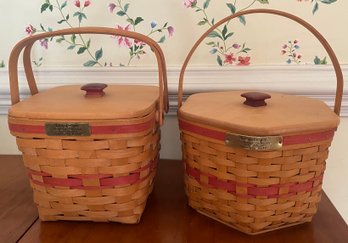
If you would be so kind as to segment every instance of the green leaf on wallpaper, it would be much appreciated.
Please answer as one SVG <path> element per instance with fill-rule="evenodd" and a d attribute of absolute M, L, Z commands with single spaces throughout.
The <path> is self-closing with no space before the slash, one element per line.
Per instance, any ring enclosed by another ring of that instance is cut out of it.
<path fill-rule="evenodd" d="M 75 45 L 71 45 L 66 49 L 71 50 L 72 50 L 77 46 Z"/>
<path fill-rule="evenodd" d="M 126 12 L 127 12 L 129 8 L 130 4 L 128 3 L 126 4 L 125 4 L 123 8 L 125 13 Z"/>
<path fill-rule="evenodd" d="M 208 8 L 211 0 L 206 0 L 203 5 L 203 8 L 206 9 Z"/>
<path fill-rule="evenodd" d="M 207 24 L 208 22 L 206 18 L 205 18 L 197 24 L 200 26 Z"/>
<path fill-rule="evenodd" d="M 230 10 L 233 15 L 236 11 L 236 8 L 234 4 L 230 3 L 225 4 L 227 5 L 227 6 Z"/>
<path fill-rule="evenodd" d="M 234 32 L 231 32 L 225 36 L 225 40 L 226 40 L 235 34 L 234 33 Z"/>
<path fill-rule="evenodd" d="M 70 40 L 71 38 L 71 42 L 75 44 L 76 42 L 76 35 L 74 34 L 72 34 Z"/>
<path fill-rule="evenodd" d="M 313 8 L 312 13 L 314 14 L 318 11 L 319 7 L 319 6 L 318 2 L 316 2 Z"/>
<path fill-rule="evenodd" d="M 87 49 L 86 47 L 80 47 L 77 53 L 77 54 L 81 54 L 85 52 Z"/>
<path fill-rule="evenodd" d="M 96 65 L 97 63 L 97 62 L 93 60 L 90 60 L 83 64 L 84 67 L 92 67 Z"/>
<path fill-rule="evenodd" d="M 121 10 L 116 13 L 118 16 L 123 16 L 127 14 L 123 11 Z"/>
<path fill-rule="evenodd" d="M 5 67 L 5 63 L 3 59 L 0 64 L 0 68 L 4 68 Z"/>
<path fill-rule="evenodd" d="M 89 48 L 91 43 L 91 39 L 89 39 L 86 44 L 87 48 Z"/>
<path fill-rule="evenodd" d="M 318 0 L 321 2 L 325 4 L 330 4 L 335 2 L 338 0 Z"/>
<path fill-rule="evenodd" d="M 327 63 L 327 59 L 325 56 L 324 59 L 321 60 L 317 55 L 314 60 L 314 64 L 317 65 L 326 65 Z"/>
<path fill-rule="evenodd" d="M 59 24 L 61 24 L 67 20 L 63 19 L 59 21 L 56 22 Z"/>
<path fill-rule="evenodd" d="M 246 25 L 246 20 L 244 16 L 239 16 L 238 18 L 240 22 L 244 25 Z"/>
<path fill-rule="evenodd" d="M 269 1 L 267 0 L 256 0 L 262 4 L 269 4 Z"/>
<path fill-rule="evenodd" d="M 41 30 L 45 32 L 46 31 L 43 25 L 41 23 L 40 26 Z"/>
<path fill-rule="evenodd" d="M 209 33 L 208 36 L 208 37 L 212 38 L 216 38 L 216 37 L 221 39 L 222 41 L 223 39 L 223 38 L 217 31 L 213 31 Z"/>
<path fill-rule="evenodd" d="M 211 21 L 211 24 L 214 25 L 215 23 L 215 19 L 214 17 Z"/>
<path fill-rule="evenodd" d="M 65 1 L 61 6 L 60 8 L 61 10 L 67 6 L 67 1 Z"/>
<path fill-rule="evenodd" d="M 134 22 L 134 25 L 137 25 L 143 21 L 145 20 L 141 17 L 137 17 Z"/>
<path fill-rule="evenodd" d="M 47 2 L 41 5 L 41 13 L 43 13 L 45 11 L 51 6 L 49 2 L 48 4 Z"/>
<path fill-rule="evenodd" d="M 222 32 L 222 36 L 225 41 L 226 39 L 226 35 L 228 31 L 227 26 L 228 25 L 224 25 Z"/>
<path fill-rule="evenodd" d="M 219 66 L 223 66 L 223 62 L 220 56 L 218 54 L 217 56 L 217 64 L 218 62 Z"/>
<path fill-rule="evenodd" d="M 215 54 L 218 50 L 215 48 L 211 49 L 210 52 L 211 54 Z"/>
<path fill-rule="evenodd" d="M 58 43 L 62 43 L 65 39 L 64 36 L 62 36 L 56 39 L 57 44 Z"/>
<path fill-rule="evenodd" d="M 164 43 L 166 39 L 165 35 L 164 37 L 163 35 L 158 42 L 159 43 Z"/>
<path fill-rule="evenodd" d="M 67 22 L 69 20 L 70 16 L 68 13 L 65 18 Z"/>
<path fill-rule="evenodd" d="M 128 19 L 126 21 L 130 23 L 132 25 L 134 25 L 134 20 L 130 18 L 126 18 Z"/>
<path fill-rule="evenodd" d="M 73 16 L 76 17 L 78 17 L 79 23 L 81 23 L 83 19 L 87 19 L 87 17 L 84 13 L 80 12 L 75 12 Z"/>
<path fill-rule="evenodd" d="M 97 51 L 96 50 L 95 57 L 97 61 L 101 59 L 103 55 L 103 49 L 102 48 L 100 49 Z"/>

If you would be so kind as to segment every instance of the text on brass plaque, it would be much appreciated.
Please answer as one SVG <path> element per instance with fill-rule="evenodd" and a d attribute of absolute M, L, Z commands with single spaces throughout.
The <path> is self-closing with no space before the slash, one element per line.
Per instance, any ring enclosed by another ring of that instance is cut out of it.
<path fill-rule="evenodd" d="M 283 143 L 283 138 L 280 136 L 267 136 L 261 137 L 249 136 L 237 134 L 227 133 L 225 137 L 225 144 L 232 147 L 236 147 L 243 148 L 248 150 L 263 151 L 277 150 L 281 148 Z"/>
<path fill-rule="evenodd" d="M 90 136 L 91 132 L 89 124 L 83 123 L 46 123 L 45 126 L 46 134 L 49 136 Z"/>

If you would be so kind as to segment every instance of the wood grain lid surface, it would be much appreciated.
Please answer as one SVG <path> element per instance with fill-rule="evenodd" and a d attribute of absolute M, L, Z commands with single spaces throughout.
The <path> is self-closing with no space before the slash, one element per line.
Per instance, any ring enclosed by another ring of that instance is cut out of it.
<path fill-rule="evenodd" d="M 243 104 L 245 99 L 240 95 L 248 91 L 230 91 L 226 92 L 199 93 L 190 96 L 179 110 L 179 114 L 180 118 L 197 123 L 222 129 L 235 133 L 254 135 L 278 135 L 302 133 L 336 128 L 339 123 L 339 117 L 323 102 L 319 100 L 306 97 L 269 92 L 265 92 L 273 97 L 266 101 L 267 106 L 257 107 L 253 107 Z"/>
<path fill-rule="evenodd" d="M 124 119 L 141 117 L 147 115 L 156 108 L 156 104 L 159 98 L 159 94 L 158 87 L 154 86 L 126 85 L 110 85 L 104 90 L 106 94 L 102 97 L 97 97 L 87 98 L 84 91 L 80 90 L 81 85 L 70 85 L 52 88 L 48 90 L 42 91 L 12 106 L 9 111 L 9 116 L 13 117 L 35 119 L 75 120 L 90 120 L 113 119 Z"/>

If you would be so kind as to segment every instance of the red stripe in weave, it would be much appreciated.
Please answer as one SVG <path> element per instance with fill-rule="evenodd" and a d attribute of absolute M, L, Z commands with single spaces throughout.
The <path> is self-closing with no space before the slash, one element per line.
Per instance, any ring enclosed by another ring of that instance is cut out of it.
<path fill-rule="evenodd" d="M 76 175 L 69 175 L 68 178 L 83 179 L 99 179 L 108 178 L 114 176 L 111 174 L 80 174 Z"/>
<path fill-rule="evenodd" d="M 44 172 L 40 172 L 29 169 L 28 168 L 27 172 L 30 177 L 32 176 L 30 175 L 41 176 L 50 176 L 52 175 Z"/>
<path fill-rule="evenodd" d="M 103 174 L 87 174 L 69 175 L 68 178 L 53 178 L 52 175 L 44 172 L 39 172 L 32 170 L 28 169 L 28 173 L 30 178 L 33 183 L 43 186 L 50 187 L 60 186 L 65 187 L 69 187 L 73 189 L 82 189 L 91 190 L 107 188 L 111 188 L 114 186 L 119 186 L 131 184 L 139 183 L 148 178 L 151 172 L 155 170 L 156 166 L 157 166 L 158 158 L 151 161 L 145 166 L 132 172 L 130 176 L 117 177 L 113 178 L 113 175 Z M 96 186 L 83 186 L 83 179 L 100 179 L 100 187 Z M 140 178 L 140 172 L 147 170 L 148 168 L 150 172 L 145 178 Z M 42 176 L 43 182 L 38 181 L 33 179 L 31 175 Z"/>
<path fill-rule="evenodd" d="M 270 186 L 268 187 L 249 187 L 248 190 L 248 194 L 256 197 L 257 196 L 265 196 L 270 197 L 268 196 L 278 195 L 279 193 L 279 187 L 277 186 Z"/>
<path fill-rule="evenodd" d="M 43 177 L 44 184 L 45 184 L 53 186 L 73 187 L 80 186 L 82 185 L 82 180 L 80 179 L 72 179 L 66 178 L 68 179 L 62 178 L 57 178 L 47 177 Z"/>
<path fill-rule="evenodd" d="M 105 134 L 118 134 L 131 133 L 135 133 L 145 131 L 151 128 L 155 125 L 155 117 L 152 117 L 152 119 L 144 123 L 128 125 L 108 126 L 95 126 L 91 127 L 91 133 L 96 135 Z"/>
<path fill-rule="evenodd" d="M 185 130 L 189 132 L 192 132 L 197 134 L 215 139 L 224 141 L 225 139 L 225 133 L 209 129 L 194 125 L 185 121 L 181 120 L 179 120 L 179 126 L 181 130 Z"/>
<path fill-rule="evenodd" d="M 142 123 L 138 124 L 126 125 L 121 125 L 99 126 L 91 126 L 91 135 L 114 134 L 137 133 L 140 132 L 145 131 L 151 128 L 155 125 L 155 117 L 152 117 L 149 121 Z M 9 127 L 10 131 L 18 133 L 42 134 L 46 134 L 45 127 L 46 126 L 38 125 L 15 124 L 9 123 Z"/>
<path fill-rule="evenodd" d="M 132 184 L 136 183 L 140 178 L 140 173 L 138 173 L 131 175 L 127 176 L 112 178 L 105 178 L 100 180 L 100 185 L 103 186 L 116 186 Z"/>
<path fill-rule="evenodd" d="M 235 181 L 228 181 L 220 180 L 216 177 L 205 174 L 195 168 L 192 168 L 186 164 L 186 171 L 187 175 L 194 178 L 198 182 L 202 184 L 199 177 L 203 174 L 209 178 L 208 183 L 209 184 L 205 186 L 210 186 L 216 189 L 223 189 L 236 196 L 244 198 L 254 198 L 258 196 L 262 196 L 270 198 L 287 198 L 292 196 L 299 192 L 307 192 L 311 191 L 315 189 L 314 185 L 316 181 L 322 182 L 323 175 L 313 178 L 306 182 L 302 183 L 298 183 L 288 184 L 290 183 L 282 184 L 278 184 L 272 185 L 265 187 L 259 187 L 253 184 L 246 184 L 238 183 Z M 237 185 L 241 187 L 245 187 L 247 190 L 247 194 L 238 194 L 236 191 L 236 187 Z M 279 193 L 279 187 L 289 187 L 289 193 L 281 195 Z"/>
<path fill-rule="evenodd" d="M 332 130 L 330 131 L 322 132 L 318 133 L 302 135 L 287 136 L 283 138 L 283 144 L 284 146 L 288 145 L 303 144 L 316 142 L 328 140 L 333 138 L 334 136 L 334 130 Z"/>
<path fill-rule="evenodd" d="M 21 133 L 25 133 L 40 134 L 45 133 L 45 127 L 43 126 L 35 125 L 31 125 L 15 124 L 9 123 L 9 130 L 13 132 Z"/>
<path fill-rule="evenodd" d="M 213 186 L 215 188 L 223 189 L 231 193 L 237 192 L 236 191 L 236 183 L 233 181 L 226 181 L 218 180 L 218 179 L 214 177 L 210 177 L 212 178 L 209 178 L 209 185 Z"/>
<path fill-rule="evenodd" d="M 287 136 L 283 137 L 283 145 L 286 146 L 288 145 L 303 144 L 316 142 L 328 140 L 333 138 L 334 136 L 334 130 L 329 130 L 331 131 L 319 132 L 320 133 L 306 134 L 301 135 Z M 225 132 L 221 132 L 206 128 L 198 126 L 182 120 L 179 120 L 179 126 L 181 130 L 186 130 L 184 131 L 195 133 L 199 135 L 223 141 L 225 140 Z"/>

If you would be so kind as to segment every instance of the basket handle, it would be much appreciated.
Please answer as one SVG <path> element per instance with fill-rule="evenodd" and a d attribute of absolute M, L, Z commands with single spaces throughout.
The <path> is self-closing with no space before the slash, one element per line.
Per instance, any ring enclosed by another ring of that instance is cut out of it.
<path fill-rule="evenodd" d="M 340 112 L 342 100 L 343 90 L 343 74 L 337 58 L 333 50 L 329 44 L 323 36 L 311 25 L 302 19 L 298 17 L 288 13 L 281 11 L 269 9 L 253 9 L 251 10 L 241 11 L 229 16 L 224 18 L 209 28 L 196 42 L 188 54 L 184 62 L 181 70 L 179 79 L 178 100 L 178 105 L 179 109 L 182 105 L 183 87 L 183 82 L 185 71 L 190 60 L 193 54 L 197 48 L 206 37 L 215 29 L 224 23 L 240 16 L 252 14 L 261 13 L 277 15 L 285 17 L 294 21 L 305 27 L 308 30 L 318 39 L 323 46 L 327 52 L 333 64 L 335 70 L 337 81 L 336 94 L 334 112 L 339 116 Z"/>
<path fill-rule="evenodd" d="M 11 100 L 12 106 L 20 101 L 18 78 L 18 62 L 19 56 L 24 48 L 23 59 L 25 73 L 31 94 L 32 95 L 39 93 L 36 83 L 32 68 L 30 55 L 33 44 L 38 40 L 58 36 L 76 34 L 99 34 L 119 36 L 127 37 L 145 42 L 153 51 L 156 57 L 158 66 L 159 90 L 159 97 L 160 95 L 159 106 L 160 114 L 159 121 L 161 125 L 163 121 L 163 111 L 168 112 L 169 105 L 168 96 L 167 73 L 164 55 L 159 45 L 152 39 L 144 35 L 134 32 L 118 29 L 102 27 L 81 27 L 77 28 L 71 28 L 48 32 L 30 36 L 18 42 L 11 52 L 9 60 L 9 76 Z"/>

